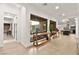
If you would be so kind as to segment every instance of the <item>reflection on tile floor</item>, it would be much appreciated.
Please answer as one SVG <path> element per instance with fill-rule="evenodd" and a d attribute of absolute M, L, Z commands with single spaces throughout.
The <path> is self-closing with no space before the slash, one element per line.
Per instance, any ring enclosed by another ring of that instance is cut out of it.
<path fill-rule="evenodd" d="M 24 48 L 21 44 L 17 43 L 14 41 L 10 43 L 6 43 L 3 48 L 0 48 L 0 54 L 5 54 L 3 55 L 10 54 L 8 55 L 12 54 L 15 55 L 20 54 L 18 55 L 22 54 L 20 55 L 26 55 L 24 54 L 29 55 L 27 54 L 32 55 L 74 55 L 78 54 L 77 51 L 78 53 L 77 48 L 77 47 L 75 35 L 71 35 L 67 36 L 60 35 L 58 38 L 52 39 L 48 42 L 47 42 L 44 44 L 38 47 L 34 47 Z"/>

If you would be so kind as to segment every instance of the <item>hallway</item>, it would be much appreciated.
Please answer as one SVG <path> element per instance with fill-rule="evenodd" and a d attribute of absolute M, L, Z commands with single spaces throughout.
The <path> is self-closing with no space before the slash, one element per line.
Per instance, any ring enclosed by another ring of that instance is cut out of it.
<path fill-rule="evenodd" d="M 41 46 L 37 47 L 33 47 L 25 48 L 21 45 L 20 44 L 15 42 L 15 41 L 9 43 L 5 43 L 3 48 L 0 48 L 0 54 L 3 55 L 1 54 L 5 55 L 8 54 L 6 55 L 10 54 L 15 55 L 21 55 L 19 54 L 23 55 L 21 54 L 26 55 L 28 54 L 33 55 L 54 55 L 52 54 L 57 55 L 76 55 L 77 54 L 77 50 L 76 39 L 74 35 L 66 36 L 61 35 L 57 38 L 53 39 L 50 41 L 46 43 Z"/>

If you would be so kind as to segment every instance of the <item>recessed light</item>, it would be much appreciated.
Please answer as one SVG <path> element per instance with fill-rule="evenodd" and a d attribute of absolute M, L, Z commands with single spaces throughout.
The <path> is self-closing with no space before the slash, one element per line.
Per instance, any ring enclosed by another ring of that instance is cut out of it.
<path fill-rule="evenodd" d="M 63 16 L 65 16 L 64 12 L 62 15 Z"/>
<path fill-rule="evenodd" d="M 64 18 L 62 21 L 63 22 L 65 22 Z"/>
<path fill-rule="evenodd" d="M 57 9 L 59 9 L 59 6 L 54 7 Z"/>

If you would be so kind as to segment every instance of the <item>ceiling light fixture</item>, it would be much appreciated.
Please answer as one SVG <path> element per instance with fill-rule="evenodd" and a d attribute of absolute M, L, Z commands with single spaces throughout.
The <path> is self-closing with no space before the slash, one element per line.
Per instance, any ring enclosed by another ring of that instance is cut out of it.
<path fill-rule="evenodd" d="M 57 9 L 59 9 L 59 6 L 54 7 Z"/>
<path fill-rule="evenodd" d="M 65 16 L 64 12 L 62 15 L 63 16 Z"/>

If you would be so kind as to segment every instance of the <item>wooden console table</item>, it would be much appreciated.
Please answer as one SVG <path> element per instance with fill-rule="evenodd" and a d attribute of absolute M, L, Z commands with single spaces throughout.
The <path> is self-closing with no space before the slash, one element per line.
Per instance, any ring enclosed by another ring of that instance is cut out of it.
<path fill-rule="evenodd" d="M 48 33 L 46 32 L 42 32 L 44 33 L 33 34 L 33 45 L 36 46 L 40 45 L 39 42 L 39 40 L 46 38 L 47 41 L 48 39 Z"/>

